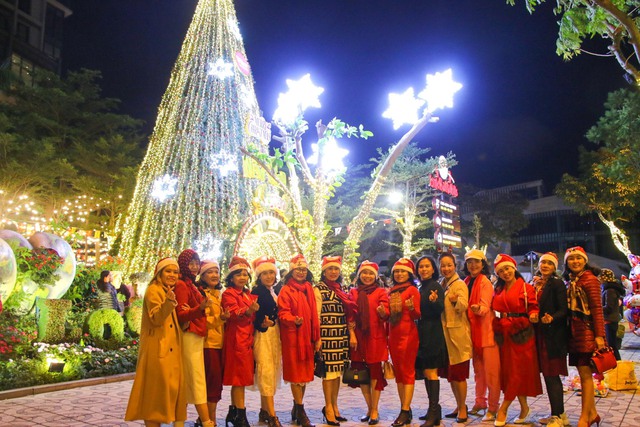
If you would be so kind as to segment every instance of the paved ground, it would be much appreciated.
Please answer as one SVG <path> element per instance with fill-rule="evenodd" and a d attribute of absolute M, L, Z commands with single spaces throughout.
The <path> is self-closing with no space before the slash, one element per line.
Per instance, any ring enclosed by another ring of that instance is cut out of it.
<path fill-rule="evenodd" d="M 143 422 L 127 423 L 122 420 L 133 381 L 122 381 L 111 383 L 57 391 L 0 401 L 0 426 L 24 427 L 29 426 L 142 426 Z M 597 407 L 606 427 L 640 427 L 640 399 L 635 391 L 610 391 L 609 397 L 597 399 Z M 359 391 L 343 387 L 340 392 L 341 413 L 350 420 L 341 424 L 345 427 L 363 425 L 358 420 L 365 412 L 366 407 Z M 399 403 L 393 382 L 383 393 L 380 406 L 381 426 L 388 427 L 398 413 Z M 308 388 L 305 405 L 312 422 L 321 426 L 321 409 L 324 405 L 320 381 L 316 380 Z M 288 386 L 283 386 L 276 397 L 276 406 L 279 417 L 285 427 L 290 421 L 288 414 L 293 401 Z M 628 333 L 623 342 L 622 359 L 640 362 L 640 338 Z M 426 393 L 421 383 L 417 383 L 412 408 L 416 417 L 412 426 L 420 426 L 417 416 L 425 412 L 427 405 Z M 573 426 L 577 424 L 580 407 L 580 396 L 575 392 L 565 392 L 565 407 Z M 532 421 L 550 413 L 546 394 L 529 400 L 532 411 Z M 259 407 L 259 396 L 257 392 L 247 391 L 248 418 L 252 425 L 258 425 L 257 414 Z M 445 411 L 453 409 L 454 399 L 447 382 L 442 380 L 441 403 Z M 229 402 L 229 393 L 225 390 L 217 421 L 222 425 Z M 491 423 L 481 423 L 481 417 L 470 417 L 465 426 L 491 426 Z M 509 413 L 511 423 L 519 413 L 519 406 L 514 402 Z M 195 409 L 190 405 L 188 427 L 192 426 L 196 416 Z M 473 382 L 470 380 L 468 402 L 470 407 L 473 402 Z M 443 420 L 442 426 L 464 426 L 452 420 Z M 636 364 L 636 376 L 640 379 L 640 364 Z"/>

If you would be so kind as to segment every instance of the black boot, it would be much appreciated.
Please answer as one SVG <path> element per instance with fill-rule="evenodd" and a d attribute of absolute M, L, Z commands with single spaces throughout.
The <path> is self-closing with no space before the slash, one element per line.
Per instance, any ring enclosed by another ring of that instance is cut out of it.
<path fill-rule="evenodd" d="M 295 423 L 296 421 L 296 405 L 294 400 L 293 406 L 291 412 L 291 419 L 292 423 Z"/>
<path fill-rule="evenodd" d="M 442 416 L 442 412 L 441 407 L 439 404 L 440 384 L 439 380 L 426 380 L 426 386 L 429 402 L 429 409 L 424 423 L 419 427 L 430 427 L 439 426 Z"/>
<path fill-rule="evenodd" d="M 392 424 L 392 427 L 399 427 L 410 424 L 412 420 L 412 414 L 411 409 L 407 410 L 402 410 L 396 419 Z"/>
<path fill-rule="evenodd" d="M 267 426 L 270 427 L 282 427 L 282 426 L 277 416 L 269 416 L 267 419 Z"/>
<path fill-rule="evenodd" d="M 229 427 L 229 424 L 235 426 L 235 421 L 236 417 L 237 409 L 234 405 L 230 405 L 228 413 L 225 419 L 225 427 Z"/>
<path fill-rule="evenodd" d="M 315 427 L 310 421 L 307 415 L 303 404 L 295 404 L 295 423 L 303 427 Z"/>
<path fill-rule="evenodd" d="M 235 419 L 233 423 L 234 427 L 250 427 L 246 414 L 246 408 L 236 408 L 236 415 Z"/>
<path fill-rule="evenodd" d="M 424 381 L 425 389 L 427 393 L 428 397 L 429 395 L 429 380 L 425 378 Z M 419 417 L 419 420 L 423 421 L 427 419 L 429 411 L 424 415 Z"/>

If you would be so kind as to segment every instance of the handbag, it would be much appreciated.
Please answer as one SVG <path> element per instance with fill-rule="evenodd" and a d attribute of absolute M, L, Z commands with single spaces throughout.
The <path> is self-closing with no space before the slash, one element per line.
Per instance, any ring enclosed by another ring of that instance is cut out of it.
<path fill-rule="evenodd" d="M 617 363 L 612 347 L 605 347 L 598 350 L 596 350 L 591 358 L 590 364 L 592 369 L 597 373 L 603 374 L 603 373 L 616 367 Z"/>
<path fill-rule="evenodd" d="M 323 358 L 321 352 L 316 352 L 314 355 L 314 375 L 319 378 L 324 378 L 326 375 L 326 366 Z"/>
<path fill-rule="evenodd" d="M 368 369 L 366 367 L 363 369 L 357 369 L 353 367 L 350 361 L 346 361 L 342 381 L 344 384 L 353 385 L 365 385 L 370 383 L 370 377 Z"/>
<path fill-rule="evenodd" d="M 385 379 L 395 379 L 395 375 L 394 368 L 391 362 L 387 361 L 383 362 L 382 361 L 382 365 L 383 375 Z"/>
<path fill-rule="evenodd" d="M 636 390 L 638 386 L 638 381 L 635 374 L 635 362 L 627 360 L 619 360 L 615 368 L 609 371 L 604 374 L 604 380 L 610 389 L 618 391 L 621 390 Z"/>

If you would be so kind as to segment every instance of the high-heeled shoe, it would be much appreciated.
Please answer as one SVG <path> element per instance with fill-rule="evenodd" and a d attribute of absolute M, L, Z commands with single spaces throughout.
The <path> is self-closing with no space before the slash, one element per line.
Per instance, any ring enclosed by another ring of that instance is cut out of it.
<path fill-rule="evenodd" d="M 335 417 L 337 421 L 342 422 L 347 422 L 348 420 L 348 419 L 339 415 L 336 415 Z"/>
<path fill-rule="evenodd" d="M 527 411 L 523 417 L 519 417 L 514 420 L 514 423 L 517 424 L 526 424 L 530 422 L 528 420 L 531 410 L 530 406 L 527 410 Z"/>
<path fill-rule="evenodd" d="M 327 419 L 326 416 L 326 407 L 323 407 L 322 410 L 323 420 L 327 425 L 335 427 L 339 427 L 340 425 L 341 424 L 337 421 L 332 421 Z"/>
<path fill-rule="evenodd" d="M 368 425 L 377 425 L 379 422 L 379 418 L 370 418 L 368 422 Z"/>
<path fill-rule="evenodd" d="M 264 422 L 266 423 L 268 421 L 270 417 L 269 413 L 265 410 L 261 408 L 259 412 L 258 417 L 259 422 Z"/>
<path fill-rule="evenodd" d="M 499 419 L 498 421 L 499 412 L 499 410 L 496 414 L 494 422 L 494 426 L 497 427 L 503 427 L 506 425 L 506 421 L 508 416 L 509 415 L 505 414 L 505 419 L 501 421 Z"/>
<path fill-rule="evenodd" d="M 360 419 L 361 422 L 368 422 L 370 419 L 370 415 L 364 415 L 366 416 L 362 416 Z"/>
<path fill-rule="evenodd" d="M 599 414 L 589 423 L 589 426 L 593 426 L 591 425 L 596 424 L 597 427 L 599 427 L 601 422 L 601 418 Z"/>

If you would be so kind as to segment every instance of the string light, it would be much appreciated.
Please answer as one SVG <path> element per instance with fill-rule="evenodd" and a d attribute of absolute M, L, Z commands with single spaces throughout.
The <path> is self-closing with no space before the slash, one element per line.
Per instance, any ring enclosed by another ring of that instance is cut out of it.
<path fill-rule="evenodd" d="M 161 177 L 155 180 L 152 187 L 151 196 L 161 202 L 165 201 L 176 193 L 176 186 L 178 182 L 178 179 L 171 176 L 166 174 Z"/>
<path fill-rule="evenodd" d="M 265 145 L 246 132 L 246 122 L 251 114 L 259 116 L 253 80 L 239 32 L 232 0 L 200 0 L 173 70 L 169 84 L 160 104 L 155 127 L 149 142 L 147 152 L 139 171 L 135 191 L 126 214 L 117 227 L 122 236 L 120 255 L 124 260 L 126 274 L 152 271 L 159 257 L 173 256 L 196 243 L 210 239 L 229 240 L 243 218 L 248 217 L 254 188 L 260 183 L 257 179 L 245 179 L 238 155 L 240 149 L 254 145 L 266 151 Z M 175 195 L 159 204 L 152 195 L 154 180 L 165 175 L 176 177 Z M 235 163 L 220 157 L 221 153 L 233 153 Z"/>
<path fill-rule="evenodd" d="M 234 155 L 224 150 L 217 153 L 211 155 L 211 163 L 210 167 L 214 170 L 218 170 L 221 176 L 224 177 L 228 176 L 230 172 L 238 172 L 238 165 L 237 156 Z"/>

